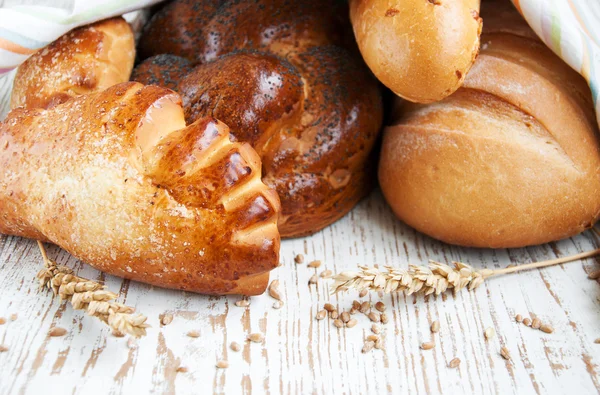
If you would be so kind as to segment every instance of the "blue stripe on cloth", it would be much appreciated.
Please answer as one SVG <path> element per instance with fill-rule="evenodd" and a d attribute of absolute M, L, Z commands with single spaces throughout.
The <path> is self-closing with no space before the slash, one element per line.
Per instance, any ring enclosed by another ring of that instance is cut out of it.
<path fill-rule="evenodd" d="M 47 46 L 50 42 L 43 41 L 39 41 L 22 35 L 11 30 L 0 27 L 0 38 L 2 38 L 17 44 L 23 47 L 34 50 Z"/>

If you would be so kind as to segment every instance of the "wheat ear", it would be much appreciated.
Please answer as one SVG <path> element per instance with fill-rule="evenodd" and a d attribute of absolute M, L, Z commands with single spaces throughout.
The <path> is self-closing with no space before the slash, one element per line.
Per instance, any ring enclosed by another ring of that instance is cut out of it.
<path fill-rule="evenodd" d="M 589 251 L 566 257 L 509 267 L 495 270 L 487 269 L 477 270 L 466 264 L 459 262 L 454 262 L 454 267 L 431 260 L 428 266 L 409 265 L 408 269 L 399 269 L 391 267 L 386 267 L 386 271 L 381 271 L 376 268 L 359 265 L 359 271 L 345 271 L 333 277 L 332 293 L 349 290 L 349 289 L 383 291 L 387 293 L 396 292 L 404 292 L 409 295 L 418 292 L 438 295 L 449 289 L 456 291 L 466 288 L 470 290 L 475 289 L 490 277 L 511 273 L 556 265 L 600 255 L 600 249 Z"/>
<path fill-rule="evenodd" d="M 85 310 L 87 314 L 98 318 L 112 328 L 116 334 L 128 334 L 135 337 L 141 337 L 146 335 L 146 328 L 150 326 L 146 323 L 147 317 L 140 314 L 133 316 L 134 309 L 114 301 L 118 295 L 105 289 L 104 285 L 97 282 L 76 276 L 70 268 L 58 264 L 49 258 L 42 243 L 38 241 L 38 245 L 44 261 L 44 268 L 38 272 L 37 277 L 40 285 L 40 289 L 49 288 L 63 300 L 68 300 L 74 309 Z"/>

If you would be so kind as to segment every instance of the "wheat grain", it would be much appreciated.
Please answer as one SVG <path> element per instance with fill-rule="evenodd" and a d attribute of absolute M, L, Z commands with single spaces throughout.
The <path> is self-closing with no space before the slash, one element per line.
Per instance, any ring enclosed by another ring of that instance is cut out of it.
<path fill-rule="evenodd" d="M 357 320 L 355 319 L 351 319 L 346 323 L 346 326 L 347 328 L 351 328 L 355 326 L 356 326 L 357 322 Z"/>
<path fill-rule="evenodd" d="M 384 303 L 380 301 L 375 304 L 375 309 L 379 311 L 380 312 L 384 312 L 386 307 Z"/>
<path fill-rule="evenodd" d="M 367 313 L 371 307 L 369 302 L 367 301 L 366 301 L 362 303 L 359 309 L 360 312 L 363 313 Z"/>
<path fill-rule="evenodd" d="M 282 300 L 278 300 L 274 302 L 272 306 L 273 309 L 281 309 L 283 307 L 284 303 Z"/>
<path fill-rule="evenodd" d="M 253 333 L 248 336 L 248 340 L 255 343 L 262 343 L 264 340 L 264 335 L 261 333 Z"/>
<path fill-rule="evenodd" d="M 224 360 L 221 360 L 216 363 L 216 367 L 221 369 L 225 369 L 229 367 L 229 365 L 228 361 Z"/>
<path fill-rule="evenodd" d="M 17 320 L 18 316 L 16 313 L 14 313 L 10 315 L 10 320 L 14 322 L 15 321 Z"/>
<path fill-rule="evenodd" d="M 133 315 L 135 309 L 113 301 L 119 296 L 105 289 L 102 284 L 76 276 L 70 268 L 60 265 L 48 258 L 42 243 L 38 240 L 38 245 L 44 261 L 44 268 L 38 272 L 37 277 L 41 289 L 48 288 L 52 290 L 54 294 L 59 296 L 61 300 L 69 300 L 73 308 L 77 310 L 85 310 L 88 315 L 96 317 L 116 331 L 129 334 L 135 337 L 146 336 L 146 330 L 149 326 L 146 322 L 147 318 L 142 315 Z"/>
<path fill-rule="evenodd" d="M 531 326 L 533 329 L 538 329 L 540 328 L 542 324 L 540 320 L 538 318 L 534 318 L 532 321 Z"/>
<path fill-rule="evenodd" d="M 318 320 L 323 320 L 327 315 L 327 311 L 325 310 L 320 310 L 316 315 L 315 319 L 316 318 Z"/>
<path fill-rule="evenodd" d="M 455 292 L 465 288 L 472 290 L 479 286 L 490 277 L 538 268 L 546 267 L 587 258 L 600 254 L 600 249 L 593 250 L 569 256 L 545 261 L 530 263 L 502 269 L 483 269 L 477 270 L 462 262 L 453 262 L 454 267 L 439 262 L 431 261 L 428 266 L 419 266 L 410 264 L 407 269 L 400 269 L 387 266 L 386 271 L 382 271 L 377 268 L 359 265 L 359 271 L 345 271 L 333 276 L 334 282 L 331 293 L 356 289 L 362 292 L 369 290 L 378 292 L 382 291 L 386 293 L 397 292 L 403 292 L 409 295 L 414 293 L 433 294 L 438 295 L 452 288 Z"/>
<path fill-rule="evenodd" d="M 449 368 L 456 368 L 460 365 L 461 361 L 459 358 L 455 358 L 451 360 L 448 365 Z"/>
<path fill-rule="evenodd" d="M 598 338 L 594 340 L 595 345 L 596 344 L 600 344 L 600 338 Z"/>
<path fill-rule="evenodd" d="M 360 291 L 359 294 L 359 298 L 361 298 L 367 295 L 368 294 L 368 290 L 366 289 L 364 289 Z"/>
<path fill-rule="evenodd" d="M 275 299 L 281 302 L 282 298 L 279 288 L 279 284 L 280 284 L 279 280 L 274 280 L 270 283 L 268 291 L 270 296 Z"/>
<path fill-rule="evenodd" d="M 509 351 L 506 347 L 503 346 L 500 350 L 500 355 L 506 360 L 511 360 L 511 357 Z"/>
<path fill-rule="evenodd" d="M 172 323 L 174 317 L 173 316 L 171 313 L 165 313 L 159 316 L 159 317 L 161 325 L 164 326 L 168 325 L 171 323 Z"/>
<path fill-rule="evenodd" d="M 236 301 L 235 304 L 238 307 L 248 307 L 250 305 L 249 301 L 245 299 L 243 299 Z"/>
<path fill-rule="evenodd" d="M 423 342 L 420 347 L 421 349 L 425 350 L 429 350 L 434 348 L 435 347 L 435 343 L 433 342 Z"/>
<path fill-rule="evenodd" d="M 550 334 L 551 332 L 552 334 L 554 330 L 552 326 L 550 325 L 545 324 L 541 325 L 539 329 L 544 332 Z"/>
<path fill-rule="evenodd" d="M 529 318 L 524 318 L 522 322 L 525 325 L 529 327 L 533 326 L 532 325 L 532 320 Z"/>
<path fill-rule="evenodd" d="M 378 335 L 372 334 L 374 335 L 368 335 L 366 338 L 367 341 L 371 341 L 376 342 L 381 339 L 380 338 Z"/>
<path fill-rule="evenodd" d="M 430 331 L 433 333 L 435 333 L 439 332 L 440 328 L 440 324 L 437 320 L 433 322 L 430 327 Z"/>
<path fill-rule="evenodd" d="M 332 319 L 337 319 L 339 316 L 339 314 L 337 310 L 334 310 L 329 313 L 329 317 Z"/>
<path fill-rule="evenodd" d="M 181 373 L 186 373 L 188 372 L 188 368 L 184 366 L 180 366 L 176 368 L 176 372 Z"/>
<path fill-rule="evenodd" d="M 63 328 L 59 327 L 52 327 L 48 333 L 48 335 L 51 337 L 61 337 L 67 334 L 67 330 Z"/>
<path fill-rule="evenodd" d="M 6 323 L 6 319 L 4 317 L 0 317 L 0 325 L 4 325 Z"/>
<path fill-rule="evenodd" d="M 388 322 L 388 317 L 386 313 L 381 313 L 380 318 L 381 323 L 383 324 L 387 324 Z"/>
<path fill-rule="evenodd" d="M 344 325 L 343 321 L 339 319 L 335 319 L 333 322 L 333 325 L 338 328 L 342 328 Z"/>
<path fill-rule="evenodd" d="M 521 323 L 523 320 L 523 318 L 521 314 L 517 314 L 515 318 L 515 319 L 517 323 Z"/>
<path fill-rule="evenodd" d="M 309 280 L 309 285 L 316 284 L 318 281 L 318 276 L 316 275 L 312 275 Z"/>
<path fill-rule="evenodd" d="M 363 347 L 361 351 L 362 353 L 366 353 L 370 351 L 374 348 L 375 344 L 376 343 L 372 341 L 368 341 L 366 342 L 365 342 Z"/>
<path fill-rule="evenodd" d="M 320 277 L 326 279 L 331 278 L 331 277 L 333 274 L 334 273 L 330 270 L 323 270 L 325 271 L 321 272 Z"/>
<path fill-rule="evenodd" d="M 379 326 L 376 324 L 372 324 L 371 329 L 371 331 L 375 334 L 379 334 L 381 330 Z"/>
<path fill-rule="evenodd" d="M 368 318 L 373 322 L 377 323 L 381 322 L 381 315 L 376 313 L 377 312 L 372 311 L 368 314 Z"/>
<path fill-rule="evenodd" d="M 597 270 L 592 272 L 588 275 L 589 280 L 590 279 L 595 279 L 593 280 L 600 278 L 600 270 Z"/>
<path fill-rule="evenodd" d="M 495 336 L 495 329 L 491 327 L 488 327 L 484 332 L 484 336 L 486 340 L 489 340 Z"/>
<path fill-rule="evenodd" d="M 342 312 L 340 316 L 341 320 L 345 323 L 349 322 L 350 320 L 350 314 L 347 312 Z"/>
<path fill-rule="evenodd" d="M 315 261 L 311 261 L 307 266 L 311 268 L 317 268 L 321 266 L 322 262 L 319 260 L 313 260 Z"/>
<path fill-rule="evenodd" d="M 240 344 L 236 342 L 232 342 L 230 345 L 230 349 L 235 352 L 239 352 L 241 349 L 241 348 Z"/>
<path fill-rule="evenodd" d="M 1 344 L 0 345 L 0 353 L 5 352 L 7 352 L 9 350 L 8 346 Z"/>
<path fill-rule="evenodd" d="M 327 312 L 331 312 L 337 309 L 330 303 L 325 303 L 323 307 Z"/>
<path fill-rule="evenodd" d="M 192 331 L 187 332 L 187 336 L 193 338 L 199 338 L 200 336 L 200 332 L 196 330 L 192 330 Z"/>
<path fill-rule="evenodd" d="M 304 261 L 304 256 L 301 254 L 297 254 L 294 259 L 295 263 L 298 264 L 302 264 Z"/>

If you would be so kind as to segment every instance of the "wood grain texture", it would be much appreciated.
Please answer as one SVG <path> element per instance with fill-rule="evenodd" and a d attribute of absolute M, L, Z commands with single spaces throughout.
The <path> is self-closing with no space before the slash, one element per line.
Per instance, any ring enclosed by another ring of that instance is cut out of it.
<path fill-rule="evenodd" d="M 48 253 L 83 276 L 105 281 L 110 290 L 121 291 L 121 300 L 148 315 L 151 326 L 148 336 L 129 348 L 127 339 L 112 337 L 107 327 L 38 290 L 34 278 L 42 263 L 34 241 L 5 236 L 0 237 L 0 318 L 17 312 L 19 318 L 0 326 L 0 342 L 10 349 L 0 356 L 0 393 L 39 393 L 50 385 L 61 393 L 87 393 L 91 388 L 106 393 L 197 393 L 200 389 L 222 393 L 413 393 L 417 394 L 440 393 L 597 393 L 600 389 L 599 375 L 600 345 L 593 342 L 600 336 L 600 286 L 586 275 L 600 266 L 594 259 L 491 279 L 475 291 L 437 297 L 386 295 L 382 298 L 391 322 L 382 326 L 385 349 L 362 354 L 363 338 L 370 334 L 370 320 L 357 313 L 358 325 L 351 329 L 336 329 L 329 318 L 320 322 L 313 318 L 326 301 L 348 310 L 356 293 L 329 296 L 329 280 L 319 279 L 318 285 L 308 285 L 309 277 L 326 269 L 338 272 L 361 263 L 405 267 L 409 262 L 423 264 L 432 258 L 444 262 L 459 260 L 481 268 L 494 268 L 563 256 L 596 248 L 599 242 L 590 231 L 568 240 L 543 246 L 512 250 L 477 250 L 448 246 L 415 232 L 395 219 L 377 191 L 343 219 L 315 236 L 283 242 L 281 266 L 271 276 L 280 280 L 285 304 L 280 310 L 271 308 L 274 300 L 267 295 L 251 298 L 249 309 L 235 306 L 236 297 L 210 297 L 161 289 L 106 276 L 52 246 Z M 555 332 L 550 335 L 514 322 L 516 313 L 536 315 L 554 326 Z M 246 335 L 257 331 L 266 335 L 264 344 L 245 343 Z M 66 337 L 51 338 L 46 334 L 54 325 L 70 330 Z M 170 311 L 175 317 L 171 324 L 161 328 L 158 314 Z M 428 328 L 433 320 L 440 320 L 441 331 L 433 337 Z M 482 332 L 488 327 L 495 327 L 497 336 L 486 342 Z M 505 361 L 498 352 L 505 345 L 512 355 L 512 362 Z M 418 345 L 433 338 L 436 348 L 423 351 Z M 317 258 L 324 262 L 319 269 L 309 269 L 306 263 Z M 228 346 L 234 340 L 244 346 L 240 353 L 232 352 Z M 446 366 L 455 356 L 462 360 L 459 368 L 451 369 Z M 217 370 L 215 362 L 227 358 L 231 367 Z M 305 264 L 297 265 L 292 260 L 297 252 L 305 255 Z M 202 335 L 195 340 L 186 336 L 189 330 L 197 330 Z M 365 297 L 373 302 L 381 299 L 375 294 Z M 188 372 L 176 372 L 179 366 L 187 367 Z"/>

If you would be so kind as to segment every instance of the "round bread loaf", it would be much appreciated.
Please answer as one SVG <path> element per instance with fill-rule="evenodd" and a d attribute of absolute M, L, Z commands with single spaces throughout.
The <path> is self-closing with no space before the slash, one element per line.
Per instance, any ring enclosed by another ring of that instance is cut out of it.
<path fill-rule="evenodd" d="M 235 139 L 251 143 L 261 157 L 263 164 L 263 181 L 278 192 L 283 207 L 278 221 L 282 237 L 293 237 L 314 233 L 345 215 L 356 203 L 370 191 L 373 184 L 371 152 L 382 124 L 382 101 L 379 86 L 362 60 L 354 42 L 349 22 L 347 4 L 340 0 L 324 6 L 317 0 L 286 1 L 282 0 L 226 1 L 205 1 L 177 0 L 167 5 L 156 14 L 145 28 L 138 48 L 141 59 L 149 57 L 134 70 L 133 79 L 146 84 L 156 81 L 170 82 L 180 71 L 176 68 L 184 61 L 163 57 L 165 53 L 187 59 L 197 66 L 171 86 L 182 95 L 187 123 L 206 116 L 213 116 L 230 126 Z"/>
<path fill-rule="evenodd" d="M 410 101 L 424 103 L 438 101 L 449 95 L 461 86 L 478 53 L 482 21 L 479 15 L 480 0 L 443 1 L 439 0 L 350 0 L 350 14 L 356 40 L 366 62 L 376 77 L 396 94 Z"/>
<path fill-rule="evenodd" d="M 600 141 L 590 92 L 583 78 L 571 69 L 539 41 L 513 9 L 511 18 L 486 18 L 480 55 L 468 75 L 462 88 L 441 102 L 425 105 L 404 103 L 396 113 L 394 123 L 385 130 L 379 172 L 380 183 L 385 197 L 398 217 L 418 230 L 443 241 L 466 246 L 504 248 L 539 244 L 572 236 L 592 226 L 600 214 Z M 508 12 L 491 1 L 488 10 L 497 15 Z"/>

